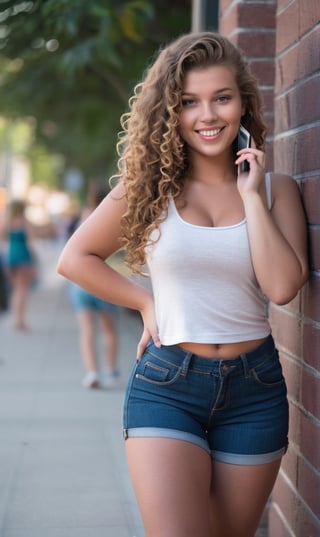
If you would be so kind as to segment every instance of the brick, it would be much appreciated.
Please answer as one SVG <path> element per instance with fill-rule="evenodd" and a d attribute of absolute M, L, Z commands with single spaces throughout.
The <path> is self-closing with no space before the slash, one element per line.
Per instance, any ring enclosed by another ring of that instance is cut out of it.
<path fill-rule="evenodd" d="M 302 367 L 301 384 L 301 403 L 303 407 L 306 411 L 320 421 L 320 378 L 315 376 L 315 374 L 308 370 Z"/>
<path fill-rule="evenodd" d="M 293 444 L 296 448 L 300 446 L 301 436 L 301 412 L 296 405 L 296 401 L 292 402 L 289 398 L 289 442 Z"/>
<path fill-rule="evenodd" d="M 266 31 L 257 32 L 253 30 L 248 31 L 242 31 L 238 36 L 238 45 L 244 52 L 247 58 L 274 58 L 275 42 L 275 36 L 274 32 Z"/>
<path fill-rule="evenodd" d="M 223 14 L 229 7 L 231 3 L 231 0 L 219 0 L 220 16 L 220 17 L 224 15 Z"/>
<path fill-rule="evenodd" d="M 250 61 L 250 67 L 252 71 L 256 77 L 258 81 L 259 85 L 268 86 L 273 86 L 275 77 L 275 65 L 273 59 L 263 59 L 259 59 Z"/>
<path fill-rule="evenodd" d="M 314 27 L 319 21 L 320 13 L 319 0 L 296 0 L 296 1 L 289 3 L 286 7 L 277 17 L 277 53 L 281 52 L 295 41 L 299 40 L 309 29 Z"/>
<path fill-rule="evenodd" d="M 275 98 L 275 132 L 280 132 L 299 127 L 314 122 L 315 118 L 320 118 L 320 101 L 319 97 L 320 83 L 320 77 L 310 79 L 304 81 L 296 87 L 293 87 L 289 92 Z"/>
<path fill-rule="evenodd" d="M 296 316 L 298 314 L 300 314 L 301 308 L 301 291 L 298 291 L 297 295 L 287 304 L 284 306 L 283 307 L 284 309 L 289 311 L 292 314 Z"/>
<path fill-rule="evenodd" d="M 223 2 L 219 1 L 219 14 L 220 12 L 219 21 L 219 31 L 222 33 L 220 34 L 231 37 L 230 36 L 238 26 L 238 5 L 233 5 L 230 10 L 230 0 L 228 0 Z M 237 43 L 232 39 L 233 42 Z"/>
<path fill-rule="evenodd" d="M 320 196 L 320 175 L 317 177 L 311 177 L 303 180 L 301 186 L 304 207 L 306 212 L 309 224 L 319 224 L 320 220 L 320 202 L 319 204 Z"/>
<path fill-rule="evenodd" d="M 288 392 L 288 396 L 293 400 L 299 402 L 301 397 L 301 385 L 302 369 L 301 365 L 290 360 L 284 354 L 280 352 L 280 357 L 282 365 L 284 377 L 285 377 Z"/>
<path fill-rule="evenodd" d="M 270 135 L 272 135 L 274 123 L 274 118 L 273 114 L 270 114 L 266 112 L 264 114 L 264 121 L 266 126 L 267 132 L 267 136 Z"/>
<path fill-rule="evenodd" d="M 275 29 L 275 3 L 266 4 L 262 10 L 261 8 L 261 4 L 257 3 L 257 4 L 245 2 L 240 2 L 238 6 L 238 26 L 246 28 L 266 28 Z"/>
<path fill-rule="evenodd" d="M 316 369 L 320 369 L 319 359 L 320 349 L 320 327 L 310 323 L 305 322 L 303 329 L 303 350 L 302 357 L 304 362 L 309 365 Z"/>
<path fill-rule="evenodd" d="M 265 88 L 260 88 L 262 95 L 263 100 L 264 110 L 273 111 L 274 111 L 274 94 L 273 89 Z"/>
<path fill-rule="evenodd" d="M 292 483 L 295 488 L 297 487 L 298 483 L 298 461 L 299 455 L 297 450 L 293 444 L 289 442 L 288 449 L 282 460 L 281 467 L 282 470 Z"/>
<path fill-rule="evenodd" d="M 320 167 L 320 152 L 317 147 L 317 142 L 320 138 L 320 126 L 316 126 L 299 132 L 294 135 L 282 137 L 276 140 L 274 149 L 275 169 L 284 173 L 287 173 L 294 176 L 298 174 L 317 171 Z"/>
<path fill-rule="evenodd" d="M 293 534 L 299 537 L 318 537 L 320 534 L 320 523 L 315 519 L 307 508 L 307 507 L 303 505 L 299 505 L 296 513 L 294 529 L 295 533 Z"/>
<path fill-rule="evenodd" d="M 300 503 L 298 499 L 294 497 L 292 492 L 287 486 L 283 486 L 283 483 L 280 483 L 280 475 L 275 486 L 279 490 L 274 490 L 273 497 L 276 497 L 276 501 L 272 503 L 269 512 L 269 531 L 268 533 L 270 537 L 292 537 L 293 535 L 296 537 L 318 537 L 320 534 L 320 525 L 304 505 Z M 282 513 L 282 515 L 286 521 L 286 525 L 279 515 L 278 508 Z M 286 506 L 286 510 L 282 509 L 284 503 Z"/>
<path fill-rule="evenodd" d="M 320 299 L 319 301 L 320 293 L 320 276 L 315 273 L 311 273 L 308 282 L 304 287 L 302 291 L 302 309 L 303 313 L 313 321 L 320 322 Z"/>
<path fill-rule="evenodd" d="M 283 520 L 281 519 L 277 510 L 273 507 L 272 509 L 272 506 L 269 512 L 268 523 L 268 535 L 272 536 L 281 537 L 292 537 L 292 534 L 289 533 L 289 531 L 284 524 Z"/>
<path fill-rule="evenodd" d="M 269 311 L 269 316 L 270 324 L 272 328 L 272 332 L 275 339 L 276 343 L 280 350 L 284 350 L 291 355 L 297 357 L 301 355 L 302 347 L 302 321 L 297 317 L 288 313 L 284 308 L 272 306 Z"/>
<path fill-rule="evenodd" d="M 293 488 L 297 489 L 304 502 L 308 504 L 316 516 L 320 518 L 320 504 L 318 500 L 320 497 L 320 476 L 312 469 L 292 446 L 289 446 L 288 450 L 283 459 L 281 467 L 283 472 L 292 484 Z"/>
<path fill-rule="evenodd" d="M 315 270 L 320 271 L 320 227 L 313 226 L 309 226 L 309 250 L 310 266 L 311 270 Z"/>
<path fill-rule="evenodd" d="M 320 504 L 319 500 L 320 496 L 320 478 L 312 468 L 308 465 L 305 462 L 302 458 L 298 458 L 298 490 L 300 495 L 305 503 L 310 507 L 312 511 L 319 520 L 320 522 Z"/>
<path fill-rule="evenodd" d="M 235 30 L 244 29 L 250 29 L 251 31 L 257 29 L 269 29 L 274 30 L 275 26 L 275 2 L 265 2 L 262 10 L 259 2 L 255 3 L 243 1 L 238 2 L 233 5 L 231 1 L 219 1 L 219 30 L 223 35 L 231 37 L 232 40 L 235 44 L 240 46 L 239 42 L 240 38 L 240 33 L 235 33 Z"/>
<path fill-rule="evenodd" d="M 292 442 L 294 446 L 299 446 L 299 450 L 303 456 L 307 459 L 314 468 L 319 472 L 320 468 L 320 452 L 319 447 L 320 443 L 320 428 L 303 413 L 301 409 L 297 407 L 289 400 L 290 409 L 289 414 L 289 442 Z"/>
<path fill-rule="evenodd" d="M 278 0 L 277 3 L 277 13 L 278 13 L 285 9 L 292 1 L 293 0 Z"/>
<path fill-rule="evenodd" d="M 275 87 L 276 93 L 295 85 L 296 81 L 319 72 L 319 51 L 320 27 L 318 27 L 284 54 L 276 58 L 276 83 Z"/>
<path fill-rule="evenodd" d="M 274 487 L 272 494 L 272 501 L 271 512 L 278 503 L 289 527 L 293 528 L 294 524 L 293 516 L 299 506 L 298 500 L 294 492 L 289 486 L 281 474 L 279 474 Z M 271 535 L 277 535 L 272 531 Z M 271 527 L 269 525 L 269 532 L 271 531 Z M 270 525 L 270 518 L 269 523 Z"/>

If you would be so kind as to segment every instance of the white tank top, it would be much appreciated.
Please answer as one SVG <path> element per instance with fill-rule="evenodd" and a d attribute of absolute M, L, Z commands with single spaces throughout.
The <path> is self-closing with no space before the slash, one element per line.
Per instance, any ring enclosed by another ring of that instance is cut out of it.
<path fill-rule="evenodd" d="M 253 270 L 248 239 L 246 220 L 234 225 L 222 227 L 208 227 L 194 225 L 183 220 L 177 211 L 174 201 L 170 199 L 168 209 L 168 216 L 159 226 L 160 238 L 157 242 L 147 248 L 146 260 L 151 279 L 155 303 L 156 316 L 160 340 L 163 345 L 170 345 L 184 342 L 205 343 L 229 343 L 245 341 L 266 337 L 270 332 L 265 299 L 259 287 Z M 271 207 L 270 176 L 266 175 L 268 206 Z M 159 231 L 154 231 L 150 238 L 157 238 Z"/>

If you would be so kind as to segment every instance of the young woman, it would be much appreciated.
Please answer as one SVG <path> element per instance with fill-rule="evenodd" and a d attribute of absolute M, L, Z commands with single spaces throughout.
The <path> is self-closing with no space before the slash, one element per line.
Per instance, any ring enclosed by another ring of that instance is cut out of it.
<path fill-rule="evenodd" d="M 28 326 L 26 318 L 27 314 L 27 305 L 30 289 L 37 276 L 37 269 L 35 257 L 32 246 L 31 247 L 33 236 L 32 229 L 25 216 L 25 203 L 20 200 L 12 200 L 8 208 L 8 219 L 7 234 L 8 242 L 7 265 L 8 273 L 11 289 L 10 306 L 13 319 L 13 325 L 16 330 L 27 330 Z"/>
<path fill-rule="evenodd" d="M 287 447 L 288 411 L 285 382 L 267 318 L 266 300 L 284 305 L 294 297 L 307 279 L 306 230 L 304 215 L 296 183 L 285 174 L 265 172 L 264 138 L 265 130 L 257 84 L 239 52 L 226 38 L 214 33 L 202 33 L 182 36 L 162 50 L 130 100 L 130 112 L 123 119 L 124 132 L 120 141 L 119 183 L 69 241 L 61 255 L 58 271 L 104 299 L 140 311 L 143 322 L 143 330 L 125 398 L 123 424 L 129 467 L 147 537 L 253 537 Z M 153 292 L 114 272 L 104 261 L 119 247 L 126 247 L 128 262 L 134 271 L 146 265 L 151 279 Z M 252 136 L 251 147 L 237 151 L 237 138 L 241 122 Z M 248 173 L 240 170 L 244 160 L 251 166 Z"/>

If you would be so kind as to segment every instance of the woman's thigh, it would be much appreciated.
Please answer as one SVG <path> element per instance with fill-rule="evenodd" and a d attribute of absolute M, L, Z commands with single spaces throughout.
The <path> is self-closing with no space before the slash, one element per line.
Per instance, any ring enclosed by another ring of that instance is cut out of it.
<path fill-rule="evenodd" d="M 205 450 L 189 442 L 164 438 L 129 438 L 126 442 L 127 457 L 131 478 L 146 532 L 146 537 L 213 537 L 210 528 L 210 512 L 209 505 L 212 465 L 211 457 Z"/>
<path fill-rule="evenodd" d="M 213 462 L 211 493 L 211 523 L 212 531 L 211 535 L 215 537 L 254 537 L 257 528 L 266 504 L 275 482 L 280 467 L 281 459 L 279 459 L 270 463 L 266 464 L 246 466 L 222 463 L 217 461 Z"/>
<path fill-rule="evenodd" d="M 254 537 L 265 506 L 273 487 L 279 470 L 281 459 L 264 465 L 244 466 L 214 462 L 205 450 L 189 442 L 164 438 L 129 438 L 126 442 L 127 460 L 132 481 L 147 537 L 222 537 Z"/>

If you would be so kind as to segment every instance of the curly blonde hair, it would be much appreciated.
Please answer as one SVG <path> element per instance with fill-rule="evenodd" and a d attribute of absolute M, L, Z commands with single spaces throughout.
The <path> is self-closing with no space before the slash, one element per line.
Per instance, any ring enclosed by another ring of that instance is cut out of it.
<path fill-rule="evenodd" d="M 266 130 L 262 114 L 262 102 L 256 79 L 251 72 L 240 51 L 226 38 L 216 33 L 206 32 L 183 35 L 161 50 L 153 64 L 147 70 L 143 81 L 137 84 L 129 101 L 129 112 L 123 115 L 121 119 L 122 132 L 118 143 L 119 161 L 117 178 L 123 182 L 127 204 L 127 210 L 122 220 L 123 232 L 123 246 L 126 251 L 126 262 L 133 272 L 141 273 L 141 268 L 145 262 L 145 250 L 150 241 L 150 233 L 158 228 L 160 223 L 166 217 L 169 196 L 175 199 L 181 194 L 190 164 L 186 147 L 179 133 L 179 116 L 182 105 L 181 96 L 185 75 L 189 70 L 215 65 L 227 65 L 233 72 L 246 110 L 241 122 L 251 133 L 259 149 L 264 148 Z"/>

